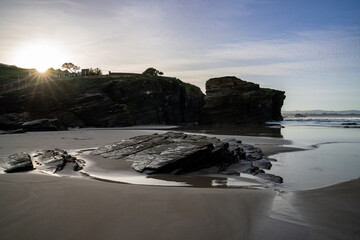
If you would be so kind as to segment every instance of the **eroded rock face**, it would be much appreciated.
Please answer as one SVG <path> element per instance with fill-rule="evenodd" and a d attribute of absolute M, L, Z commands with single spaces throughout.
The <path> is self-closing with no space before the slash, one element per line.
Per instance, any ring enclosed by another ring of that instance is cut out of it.
<path fill-rule="evenodd" d="M 33 166 L 30 155 L 29 154 L 25 152 L 20 152 L 22 153 L 16 153 L 11 155 L 7 157 L 2 158 L 0 164 L 1 162 L 1 168 L 2 166 L 5 170 L 4 171 L 8 173 L 15 172 L 25 171 L 32 170 L 33 168 Z"/>
<path fill-rule="evenodd" d="M 283 91 L 261 88 L 256 84 L 244 81 L 235 77 L 221 77 L 219 78 L 212 78 L 206 82 L 206 91 L 205 104 L 201 118 L 201 123 L 206 124 L 263 124 L 267 121 L 274 120 L 282 120 L 281 109 L 285 96 Z"/>
<path fill-rule="evenodd" d="M 70 127 L 112 127 L 145 124 L 174 124 L 198 122 L 201 110 L 204 104 L 204 95 L 198 87 L 183 82 L 175 78 L 138 75 L 140 76 L 122 76 L 111 78 L 77 78 L 69 80 L 54 79 L 50 81 L 40 81 L 38 85 L 20 90 L 2 94 L 0 101 L 0 130 L 13 130 L 22 128 L 27 131 L 50 130 L 60 130 Z"/>

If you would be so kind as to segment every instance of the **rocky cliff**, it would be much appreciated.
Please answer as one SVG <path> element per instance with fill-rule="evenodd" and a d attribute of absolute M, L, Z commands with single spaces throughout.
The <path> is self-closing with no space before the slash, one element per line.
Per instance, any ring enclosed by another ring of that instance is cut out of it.
<path fill-rule="evenodd" d="M 263 124 L 267 121 L 272 120 L 282 120 L 281 109 L 285 96 L 285 92 L 271 89 L 261 88 L 256 84 L 244 81 L 235 77 L 222 77 L 218 78 L 212 78 L 206 82 L 206 92 L 205 103 L 201 118 L 201 123 L 206 124 Z"/>
<path fill-rule="evenodd" d="M 40 130 L 52 130 L 65 129 L 69 127 L 107 127 L 126 126 L 140 124 L 174 124 L 194 122 L 198 121 L 199 114 L 204 104 L 204 95 L 199 88 L 174 78 L 139 75 L 139 76 L 106 77 L 88 78 L 54 79 L 39 78 L 36 83 L 29 87 L 0 95 L 0 129 L 7 130 L 11 129 Z"/>

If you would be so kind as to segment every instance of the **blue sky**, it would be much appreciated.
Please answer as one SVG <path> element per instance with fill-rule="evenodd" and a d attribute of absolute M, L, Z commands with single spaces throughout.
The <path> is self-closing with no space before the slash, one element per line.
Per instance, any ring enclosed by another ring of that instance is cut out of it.
<path fill-rule="evenodd" d="M 205 83 L 209 78 L 230 75 L 236 76 L 242 79 L 258 83 L 262 86 L 286 91 L 287 98 L 283 110 L 324 109 L 331 110 L 360 109 L 360 1 L 344 0 L 286 0 L 254 0 L 220 1 L 208 0 L 126 1 L 105 0 L 101 1 L 43 0 L 0 0 L 0 62 L 18 65 L 22 67 L 34 67 L 40 61 L 56 68 L 63 62 L 70 61 L 84 68 L 91 67 L 99 67 L 105 71 L 141 72 L 151 66 L 163 71 L 167 76 L 174 76 L 198 86 L 205 92 Z M 25 55 L 37 55 L 35 59 Z M 40 54 L 33 54 L 35 50 Z"/>

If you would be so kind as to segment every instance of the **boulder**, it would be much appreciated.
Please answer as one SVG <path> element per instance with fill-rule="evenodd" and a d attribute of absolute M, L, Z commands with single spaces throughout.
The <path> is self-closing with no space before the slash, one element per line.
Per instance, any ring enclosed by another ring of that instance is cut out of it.
<path fill-rule="evenodd" d="M 15 172 L 26 171 L 31 170 L 33 169 L 33 165 L 31 159 L 31 158 L 28 153 L 24 152 L 20 152 L 22 153 L 16 153 L 11 155 L 7 157 L 2 157 L 1 162 L 1 166 L 5 169 L 4 171 L 8 173 Z"/>
<path fill-rule="evenodd" d="M 222 77 L 218 78 L 212 78 L 206 82 L 206 90 L 205 105 L 202 113 L 200 122 L 203 124 L 265 124 L 265 122 L 273 120 L 278 121 L 282 120 L 281 109 L 285 96 L 283 91 L 274 90 L 272 89 L 260 88 L 258 84 L 247 82 L 235 77 Z"/>

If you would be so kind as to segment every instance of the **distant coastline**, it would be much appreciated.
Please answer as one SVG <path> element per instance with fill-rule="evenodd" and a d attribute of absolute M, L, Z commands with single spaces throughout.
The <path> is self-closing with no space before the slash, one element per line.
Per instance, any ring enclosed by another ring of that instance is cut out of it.
<path fill-rule="evenodd" d="M 305 110 L 299 111 L 301 110 L 296 110 L 294 111 L 282 111 L 282 115 L 285 117 L 290 116 L 294 116 L 298 114 L 300 114 L 306 117 L 307 116 L 340 116 L 338 117 L 347 116 L 353 116 L 355 117 L 360 116 L 360 110 L 351 110 L 335 111 L 317 110 Z"/>

